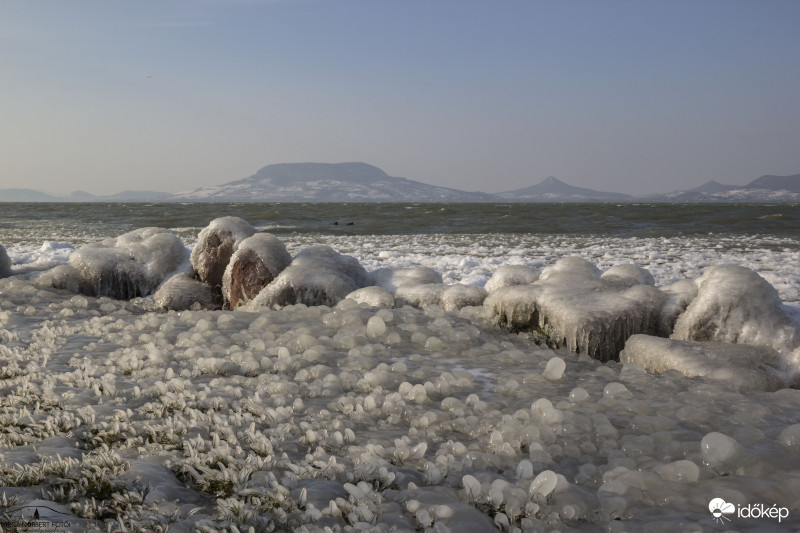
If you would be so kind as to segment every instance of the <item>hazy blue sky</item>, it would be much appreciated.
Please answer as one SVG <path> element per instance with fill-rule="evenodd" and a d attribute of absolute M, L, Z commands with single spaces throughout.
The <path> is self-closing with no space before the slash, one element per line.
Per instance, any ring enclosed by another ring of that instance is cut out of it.
<path fill-rule="evenodd" d="M 530 1 L 380 1 L 138 0 L 134 1 L 0 0 L 0 188 L 25 187 L 63 194 L 80 188 L 101 195 L 128 189 L 182 190 L 244 178 L 270 163 L 364 161 L 380 167 L 390 174 L 461 189 L 494 192 L 530 185 L 552 175 L 574 185 L 641 194 L 691 187 L 711 179 L 739 185 L 763 174 L 800 173 L 800 0 Z"/>

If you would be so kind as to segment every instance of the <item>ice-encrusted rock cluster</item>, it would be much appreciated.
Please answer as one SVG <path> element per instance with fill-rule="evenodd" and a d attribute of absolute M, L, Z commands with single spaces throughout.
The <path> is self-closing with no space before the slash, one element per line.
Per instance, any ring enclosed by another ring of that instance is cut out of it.
<path fill-rule="evenodd" d="M 170 274 L 184 267 L 188 258 L 188 251 L 176 235 L 166 229 L 149 227 L 135 230 L 115 238 L 111 238 L 79 248 L 70 255 L 67 265 L 61 265 L 45 273 L 40 280 L 46 284 L 91 296 L 106 296 L 118 299 L 128 299 L 151 295 Z"/>
<path fill-rule="evenodd" d="M 653 277 L 634 265 L 614 267 L 602 274 L 593 264 L 576 257 L 567 257 L 544 270 L 535 282 L 522 285 L 506 285 L 495 290 L 484 303 L 495 315 L 500 323 L 513 329 L 534 331 L 543 343 L 553 347 L 566 347 L 576 353 L 585 353 L 602 361 L 616 359 L 627 338 L 636 333 L 656 334 L 659 312 L 664 300 L 664 294 L 652 286 Z"/>
<path fill-rule="evenodd" d="M 322 244 L 308 245 L 292 258 L 283 242 L 270 234 L 257 232 L 248 222 L 232 216 L 216 219 L 201 231 L 188 261 L 178 238 L 166 230 L 147 228 L 77 250 L 69 257 L 69 264 L 55 268 L 41 278 L 52 285 L 89 295 L 126 299 L 153 294 L 157 307 L 168 310 L 238 308 L 253 311 L 299 304 L 334 306 L 346 298 L 375 307 L 387 308 L 439 306 L 449 313 L 465 307 L 482 306 L 490 311 L 496 323 L 513 331 L 527 332 L 540 344 L 588 355 L 601 361 L 617 360 L 626 348 L 627 358 L 654 372 L 675 369 L 688 375 L 712 378 L 721 374 L 699 369 L 720 359 L 720 347 L 677 343 L 728 343 L 766 347 L 777 352 L 783 377 L 775 382 L 769 373 L 753 378 L 762 386 L 772 387 L 789 384 L 800 365 L 800 325 L 786 313 L 774 287 L 752 270 L 731 264 L 708 267 L 702 276 L 656 288 L 652 273 L 634 264 L 617 264 L 603 271 L 580 257 L 568 256 L 541 270 L 522 265 L 499 266 L 484 286 L 443 283 L 442 274 L 429 267 L 380 268 L 369 273 L 355 258 Z M 772 368 L 775 363 L 766 350 L 754 350 L 747 354 L 731 349 L 731 366 L 744 365 L 750 373 L 759 364 Z M 670 344 L 643 341 L 642 335 L 676 340 Z M 700 353 L 692 364 L 677 354 Z"/>
<path fill-rule="evenodd" d="M 183 310 L 191 308 L 214 309 L 224 306 L 229 309 L 234 309 L 252 300 L 290 264 L 291 258 L 282 242 L 272 235 L 258 232 L 248 222 L 236 217 L 223 217 L 214 220 L 199 233 L 198 240 L 191 253 L 191 269 L 188 274 L 178 274 L 162 286 L 155 295 L 156 304 L 162 309 Z"/>
<path fill-rule="evenodd" d="M 566 257 L 547 269 L 532 283 L 499 287 L 486 298 L 484 305 L 492 311 L 497 322 L 514 330 L 530 331 L 544 344 L 553 347 L 565 347 L 576 353 L 584 353 L 603 361 L 617 359 L 624 348 L 629 359 L 656 373 L 671 368 L 692 376 L 721 377 L 725 372 L 711 372 L 710 368 L 724 363 L 724 353 L 730 353 L 730 366 L 744 365 L 748 373 L 760 366 L 777 367 L 784 376 L 778 379 L 768 371 L 755 379 L 762 385 L 776 387 L 787 385 L 799 368 L 800 325 L 786 313 L 775 289 L 753 270 L 734 265 L 711 266 L 699 279 L 682 281 L 657 289 L 649 272 L 633 265 L 617 265 L 601 273 L 593 264 L 576 257 Z M 725 349 L 730 344 L 752 345 L 766 349 L 735 348 Z M 695 343 L 659 342 L 655 337 L 665 337 Z M 694 353 L 696 357 L 677 357 L 678 352 L 685 354 Z M 643 336 L 652 336 L 645 349 Z M 699 370 L 708 364 L 709 370 Z"/>

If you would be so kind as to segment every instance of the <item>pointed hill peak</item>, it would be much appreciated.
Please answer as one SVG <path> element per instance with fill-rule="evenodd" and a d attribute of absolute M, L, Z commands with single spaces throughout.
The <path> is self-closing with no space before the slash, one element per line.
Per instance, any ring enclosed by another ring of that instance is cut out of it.
<path fill-rule="evenodd" d="M 537 184 L 523 188 L 498 194 L 497 196 L 508 200 L 525 201 L 558 202 L 603 202 L 632 200 L 631 196 L 624 194 L 609 192 L 598 191 L 591 189 L 572 186 L 552 176 L 549 176 Z"/>

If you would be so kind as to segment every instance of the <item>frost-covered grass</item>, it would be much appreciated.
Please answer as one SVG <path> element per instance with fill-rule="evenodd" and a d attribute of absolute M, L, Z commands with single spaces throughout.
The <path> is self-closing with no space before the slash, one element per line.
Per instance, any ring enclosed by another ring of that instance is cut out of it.
<path fill-rule="evenodd" d="M 20 278 L 0 279 L 0 516 L 28 516 L 35 506 L 49 520 L 69 520 L 73 530 L 158 531 L 382 530 L 483 531 L 495 529 L 533 531 L 718 531 L 707 504 L 715 497 L 739 505 L 761 503 L 790 509 L 789 519 L 737 519 L 727 526 L 740 531 L 794 531 L 800 518 L 800 391 L 735 393 L 722 382 L 687 378 L 673 371 L 654 376 L 636 367 L 540 348 L 526 335 L 511 335 L 495 327 L 482 307 L 446 313 L 439 307 L 376 309 L 347 300 L 332 308 L 296 306 L 253 313 L 223 311 L 152 312 L 152 300 L 113 301 L 42 288 Z"/>

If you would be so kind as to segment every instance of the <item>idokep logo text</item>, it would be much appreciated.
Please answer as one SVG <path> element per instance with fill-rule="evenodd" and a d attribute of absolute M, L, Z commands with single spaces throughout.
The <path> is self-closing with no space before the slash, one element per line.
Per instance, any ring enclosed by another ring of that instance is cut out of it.
<path fill-rule="evenodd" d="M 726 522 L 730 522 L 732 517 L 741 518 L 754 518 L 777 519 L 779 523 L 789 516 L 789 509 L 785 507 L 778 507 L 777 504 L 771 506 L 759 503 L 738 506 L 727 502 L 721 498 L 713 498 L 709 504 L 709 510 L 714 517 L 714 521 L 721 524 Z"/>

